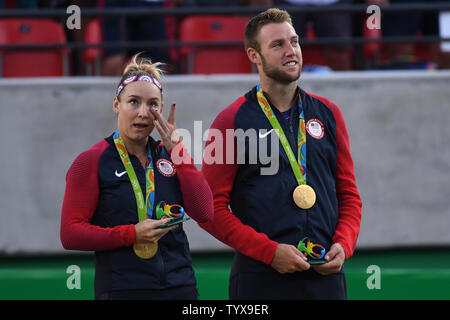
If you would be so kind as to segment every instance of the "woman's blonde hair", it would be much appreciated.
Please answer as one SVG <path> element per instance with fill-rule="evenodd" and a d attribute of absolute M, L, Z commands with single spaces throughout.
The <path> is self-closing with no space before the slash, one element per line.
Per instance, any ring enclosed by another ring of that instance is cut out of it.
<path fill-rule="evenodd" d="M 121 85 L 124 80 L 136 75 L 141 74 L 146 74 L 150 76 L 160 82 L 162 78 L 164 72 L 162 68 L 161 68 L 165 63 L 157 62 L 153 63 L 150 58 L 140 57 L 141 52 L 134 55 L 129 63 L 125 67 L 119 85 Z M 120 93 L 116 95 L 118 97 Z"/>
<path fill-rule="evenodd" d="M 161 80 L 163 73 L 161 66 L 165 65 L 160 62 L 153 63 L 150 58 L 140 57 L 139 56 L 142 52 L 134 55 L 131 60 L 124 69 L 123 74 L 123 78 L 126 78 L 135 74 L 140 73 L 147 73 L 159 81 Z"/>

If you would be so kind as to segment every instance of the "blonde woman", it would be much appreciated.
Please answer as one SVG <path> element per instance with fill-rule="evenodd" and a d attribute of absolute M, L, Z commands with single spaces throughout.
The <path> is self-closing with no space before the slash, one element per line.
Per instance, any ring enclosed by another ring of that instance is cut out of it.
<path fill-rule="evenodd" d="M 193 164 L 189 155 L 175 136 L 175 103 L 171 107 L 167 121 L 162 115 L 163 107 L 160 63 L 153 63 L 147 59 L 139 59 L 137 54 L 126 67 L 115 94 L 112 110 L 117 114 L 117 130 L 78 156 L 68 171 L 61 220 L 61 240 L 64 248 L 72 250 L 95 251 L 95 299 L 197 299 L 196 281 L 192 267 L 188 242 L 181 223 L 189 217 L 198 222 L 211 221 L 213 214 L 212 195 L 209 187 L 202 175 Z M 156 127 L 162 141 L 156 141 L 150 135 Z M 177 160 L 182 157 L 183 161 L 173 161 L 172 152 L 176 145 Z"/>

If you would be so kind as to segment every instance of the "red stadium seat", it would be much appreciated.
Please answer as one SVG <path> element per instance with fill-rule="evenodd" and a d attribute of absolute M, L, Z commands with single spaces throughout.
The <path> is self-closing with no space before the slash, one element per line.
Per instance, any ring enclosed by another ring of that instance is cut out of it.
<path fill-rule="evenodd" d="M 186 67 L 185 71 L 189 73 L 202 74 L 244 73 L 252 73 L 252 65 L 248 58 L 243 45 L 228 47 L 229 46 L 206 47 L 189 47 L 181 49 L 181 55 Z M 203 41 L 210 43 L 216 41 L 244 41 L 244 32 L 248 19 L 243 17 L 221 16 L 189 16 L 182 20 L 180 28 L 180 41 L 200 42 Z"/>
<path fill-rule="evenodd" d="M 364 51 L 364 56 L 371 66 L 376 66 L 380 65 L 389 61 L 388 48 L 387 43 L 375 42 L 364 43 L 363 49 Z M 416 59 L 427 61 L 431 61 L 431 59 L 428 48 L 426 43 L 418 41 L 414 46 L 414 55 Z M 363 28 L 363 36 L 367 39 L 378 39 L 382 38 L 382 33 L 380 29 L 368 29 L 364 23 Z M 422 34 L 419 30 L 416 34 L 419 40 Z"/>
<path fill-rule="evenodd" d="M 64 45 L 63 47 L 48 49 L 0 49 L 0 75 L 3 77 L 33 77 L 56 76 L 65 76 L 69 75 L 70 66 L 69 63 L 69 51 Z M 63 28 L 60 23 L 50 19 L 8 19 L 0 19 L 0 44 L 7 45 L 36 44 L 66 44 L 66 37 Z"/>
<path fill-rule="evenodd" d="M 327 66 L 327 63 L 323 55 L 323 50 L 322 46 L 318 45 L 302 45 L 301 48 L 302 52 L 303 64 Z M 310 40 L 315 40 L 316 38 L 313 28 L 309 26 L 306 31 L 305 39 Z"/>
<path fill-rule="evenodd" d="M 365 58 L 371 60 L 369 61 L 373 61 L 379 56 L 380 52 L 380 43 L 378 42 L 369 42 L 364 44 L 363 49 Z M 363 37 L 367 39 L 377 39 L 381 37 L 381 30 L 377 29 L 368 29 L 365 23 L 363 26 Z"/>
<path fill-rule="evenodd" d="M 88 48 L 84 50 L 84 61 L 86 65 L 86 73 L 89 75 L 100 75 L 101 64 L 101 60 L 103 55 L 103 51 L 101 47 L 96 47 L 94 48 Z M 84 35 L 84 40 L 85 44 L 99 44 L 103 42 L 102 30 L 100 18 L 93 19 L 87 24 Z"/>

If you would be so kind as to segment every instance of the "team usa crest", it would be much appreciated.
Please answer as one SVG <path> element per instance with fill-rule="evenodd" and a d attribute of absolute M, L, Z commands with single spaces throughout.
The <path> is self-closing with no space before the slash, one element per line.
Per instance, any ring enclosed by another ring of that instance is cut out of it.
<path fill-rule="evenodd" d="M 166 159 L 159 159 L 156 164 L 156 166 L 158 170 L 163 176 L 167 177 L 171 177 L 175 175 L 176 171 L 176 170 L 174 166 L 171 162 Z"/>
<path fill-rule="evenodd" d="M 311 136 L 316 139 L 322 139 L 324 135 L 325 131 L 324 125 L 323 124 L 319 119 L 315 118 L 313 118 L 308 121 L 306 125 L 306 129 L 310 136 Z"/>

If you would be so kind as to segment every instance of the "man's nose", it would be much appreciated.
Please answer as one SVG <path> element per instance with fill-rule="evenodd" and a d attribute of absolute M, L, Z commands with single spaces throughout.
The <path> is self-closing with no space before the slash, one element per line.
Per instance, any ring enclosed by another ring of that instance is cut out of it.
<path fill-rule="evenodd" d="M 286 46 L 286 50 L 285 52 L 286 56 L 290 56 L 295 55 L 295 48 L 289 41 Z"/>

